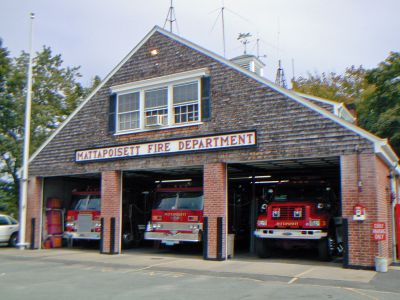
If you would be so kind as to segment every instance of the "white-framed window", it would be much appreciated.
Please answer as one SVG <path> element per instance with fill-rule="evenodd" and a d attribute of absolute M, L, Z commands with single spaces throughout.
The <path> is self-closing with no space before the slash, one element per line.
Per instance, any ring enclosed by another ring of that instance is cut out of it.
<path fill-rule="evenodd" d="M 186 83 L 173 86 L 173 98 L 174 120 L 174 124 L 182 124 L 191 122 L 195 122 L 199 121 L 199 85 L 197 81 Z"/>
<path fill-rule="evenodd" d="M 130 93 L 118 95 L 118 103 L 117 107 L 118 113 L 117 112 L 118 118 L 117 117 L 118 126 L 118 131 L 134 130 L 140 128 L 140 96 L 139 92 L 133 92 L 135 93 Z"/>
<path fill-rule="evenodd" d="M 164 126 L 168 125 L 168 87 L 163 87 L 155 89 L 147 90 L 144 92 L 145 98 L 145 126 Z"/>
<path fill-rule="evenodd" d="M 173 127 L 185 126 L 200 123 L 201 119 L 201 78 L 206 75 L 206 71 L 201 69 L 155 79 L 112 87 L 110 91 L 116 95 L 116 129 L 115 134 L 121 134 Z"/>

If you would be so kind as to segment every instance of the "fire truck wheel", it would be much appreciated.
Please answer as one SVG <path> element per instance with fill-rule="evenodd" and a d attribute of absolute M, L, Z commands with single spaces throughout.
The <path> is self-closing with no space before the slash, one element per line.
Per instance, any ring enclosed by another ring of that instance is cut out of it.
<path fill-rule="evenodd" d="M 333 241 L 332 239 L 328 237 L 329 238 L 324 238 L 319 241 L 318 244 L 318 249 L 319 259 L 322 261 L 327 261 L 331 260 L 332 256 L 332 245 Z"/>
<path fill-rule="evenodd" d="M 270 257 L 272 253 L 271 248 L 271 247 L 269 244 L 267 239 L 263 239 L 257 238 L 256 241 L 256 252 L 259 258 L 266 258 Z"/>

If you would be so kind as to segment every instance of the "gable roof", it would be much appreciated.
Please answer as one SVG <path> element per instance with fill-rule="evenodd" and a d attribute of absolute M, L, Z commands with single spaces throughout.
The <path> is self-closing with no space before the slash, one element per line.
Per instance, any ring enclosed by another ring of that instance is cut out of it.
<path fill-rule="evenodd" d="M 374 144 L 375 153 L 383 159 L 393 170 L 395 167 L 398 173 L 400 171 L 397 167 L 398 163 L 398 158 L 386 139 L 382 139 L 355 125 L 342 119 L 334 114 L 307 100 L 303 96 L 274 84 L 269 80 L 243 68 L 229 60 L 215 53 L 193 43 L 179 36 L 165 30 L 156 25 L 124 58 L 85 99 L 75 110 L 53 133 L 35 152 L 31 157 L 29 162 L 33 161 L 36 157 L 50 142 L 86 104 L 105 84 L 142 46 L 153 34 L 157 32 L 184 45 L 212 58 L 225 65 L 237 71 L 278 92 L 320 114 L 346 128 L 360 136 L 368 140 Z"/>

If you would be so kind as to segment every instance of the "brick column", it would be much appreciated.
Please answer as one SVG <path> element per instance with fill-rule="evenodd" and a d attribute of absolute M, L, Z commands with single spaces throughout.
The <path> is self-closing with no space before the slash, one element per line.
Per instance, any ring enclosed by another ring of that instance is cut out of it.
<path fill-rule="evenodd" d="M 207 252 L 207 259 L 217 259 L 217 229 L 217 217 L 223 217 L 222 235 L 222 255 L 221 259 L 226 259 L 226 249 L 227 205 L 227 168 L 225 163 L 212 163 L 204 165 L 204 214 L 208 219 L 208 239 L 207 243 L 208 247 Z"/>
<path fill-rule="evenodd" d="M 350 267 L 364 267 L 369 268 L 374 266 L 374 256 L 385 256 L 390 260 L 390 243 L 391 239 L 389 230 L 387 230 L 387 241 L 380 242 L 374 241 L 372 235 L 372 226 L 373 222 L 385 222 L 387 229 L 391 229 L 391 217 L 388 211 L 390 193 L 389 170 L 375 154 L 360 154 L 358 158 L 357 155 L 346 155 L 341 157 L 341 177 L 342 199 L 342 217 L 348 219 L 349 228 L 348 239 L 349 263 Z M 366 208 L 366 221 L 353 221 L 353 207 L 358 203 L 362 205 Z M 361 188 L 358 184 L 359 179 L 361 183 Z"/>
<path fill-rule="evenodd" d="M 26 231 L 26 241 L 31 244 L 31 247 L 38 249 L 41 243 L 40 238 L 40 234 L 41 230 L 40 225 L 44 226 L 42 221 L 41 223 L 42 213 L 42 185 L 43 179 L 36 177 L 30 177 L 28 183 L 28 191 L 27 208 Z M 32 234 L 32 218 L 35 218 L 35 224 L 34 241 L 31 240 Z"/>
<path fill-rule="evenodd" d="M 121 196 L 122 198 L 121 171 L 107 171 L 102 173 L 101 188 L 101 218 L 104 218 L 104 225 L 103 232 L 104 232 L 102 249 L 103 253 L 112 254 L 116 254 L 120 253 L 121 247 L 121 215 L 122 209 Z M 115 218 L 114 245 L 114 249 L 111 249 L 112 242 L 111 239 L 112 235 L 111 230 L 111 218 Z"/>

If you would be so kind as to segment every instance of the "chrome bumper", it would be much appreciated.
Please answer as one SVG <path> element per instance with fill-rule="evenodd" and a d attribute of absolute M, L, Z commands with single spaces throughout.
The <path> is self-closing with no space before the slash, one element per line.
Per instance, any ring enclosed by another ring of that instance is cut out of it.
<path fill-rule="evenodd" d="M 327 237 L 328 233 L 321 230 L 309 230 L 305 229 L 301 230 L 285 229 L 258 229 L 254 231 L 254 235 L 259 238 L 280 239 L 293 239 L 314 240 L 318 240 Z"/>
<path fill-rule="evenodd" d="M 145 232 L 144 238 L 147 240 L 158 240 L 162 242 L 167 242 L 171 241 L 176 242 L 199 242 L 202 240 L 202 236 L 200 232 L 198 233 L 174 233 L 176 234 L 169 232 Z"/>
<path fill-rule="evenodd" d="M 79 239 L 96 240 L 100 240 L 100 233 L 94 232 L 80 232 L 82 233 L 76 232 L 64 232 L 63 237 L 63 238 L 68 239 Z"/>

